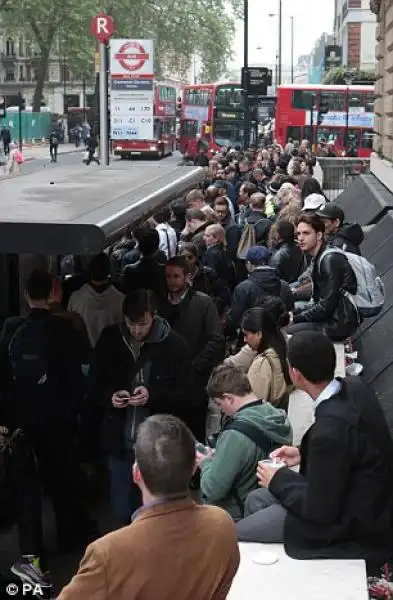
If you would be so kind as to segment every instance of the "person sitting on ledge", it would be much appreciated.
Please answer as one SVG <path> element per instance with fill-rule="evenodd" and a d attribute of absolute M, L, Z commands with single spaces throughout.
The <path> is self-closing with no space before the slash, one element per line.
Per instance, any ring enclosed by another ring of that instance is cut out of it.
<path fill-rule="evenodd" d="M 287 554 L 293 558 L 306 559 L 314 558 L 355 559 L 365 558 L 370 568 L 376 568 L 391 557 L 393 534 L 392 522 L 393 510 L 393 444 L 382 409 L 374 393 L 357 377 L 335 378 L 336 356 L 333 343 L 320 332 L 302 332 L 293 336 L 289 341 L 288 356 L 291 377 L 297 388 L 307 393 L 314 401 L 315 421 L 303 437 L 300 448 L 284 446 L 271 454 L 287 466 L 259 464 L 257 475 L 261 489 L 253 491 L 247 498 L 245 506 L 245 518 L 236 525 L 239 540 L 247 542 L 284 543 Z M 300 464 L 300 473 L 289 469 Z"/>

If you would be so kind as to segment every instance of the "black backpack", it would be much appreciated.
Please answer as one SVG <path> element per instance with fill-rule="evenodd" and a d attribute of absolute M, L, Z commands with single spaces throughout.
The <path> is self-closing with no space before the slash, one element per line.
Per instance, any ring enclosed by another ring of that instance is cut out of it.
<path fill-rule="evenodd" d="M 27 317 L 20 327 L 17 330 L 10 341 L 8 349 L 13 378 L 16 383 L 31 387 L 43 386 L 48 383 L 49 379 L 50 366 L 49 364 L 51 353 L 47 319 L 42 319 Z"/>

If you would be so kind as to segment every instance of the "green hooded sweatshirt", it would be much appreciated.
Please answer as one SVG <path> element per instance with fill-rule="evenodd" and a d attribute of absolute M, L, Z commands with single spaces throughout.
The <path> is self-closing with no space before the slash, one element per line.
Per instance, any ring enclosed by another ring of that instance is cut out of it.
<path fill-rule="evenodd" d="M 228 512 L 234 520 L 239 520 L 243 516 L 234 495 L 235 489 L 240 500 L 244 503 L 249 493 L 258 487 L 256 474 L 258 461 L 268 458 L 263 449 L 259 448 L 253 441 L 242 433 L 237 431 L 224 429 L 220 434 L 217 440 L 216 451 L 214 457 L 205 459 L 201 465 L 201 490 L 204 503 L 220 506 Z M 270 452 L 283 445 L 291 445 L 293 436 L 292 429 L 285 411 L 276 408 L 269 403 L 258 400 L 244 406 L 234 415 L 233 420 L 251 424 L 259 430 L 272 441 Z"/>

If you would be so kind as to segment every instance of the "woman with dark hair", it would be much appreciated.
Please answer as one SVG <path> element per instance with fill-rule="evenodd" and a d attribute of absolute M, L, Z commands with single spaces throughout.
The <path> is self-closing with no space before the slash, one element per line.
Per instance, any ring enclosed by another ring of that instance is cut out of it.
<path fill-rule="evenodd" d="M 315 193 L 323 196 L 326 198 L 326 202 L 329 202 L 325 195 L 319 182 L 316 178 L 312 177 L 308 177 L 304 182 L 301 191 L 301 195 L 302 205 L 304 205 L 304 200 L 310 195 Z"/>
<path fill-rule="evenodd" d="M 245 340 L 249 347 L 257 353 L 247 373 L 253 392 L 260 398 L 274 405 L 287 411 L 289 400 L 289 394 L 292 384 L 287 363 L 287 352 L 286 341 L 281 331 L 273 310 L 268 308 L 255 307 L 245 312 L 242 323 L 242 329 Z"/>
<path fill-rule="evenodd" d="M 281 279 L 291 284 L 296 281 L 307 265 L 302 252 L 295 242 L 295 227 L 290 221 L 279 218 L 275 225 L 276 242 L 273 251 L 270 261 L 270 266 L 274 268 Z"/>
<path fill-rule="evenodd" d="M 195 290 L 206 294 L 212 297 L 216 297 L 222 299 L 226 306 L 228 306 L 230 295 L 229 288 L 219 278 L 215 270 L 207 266 L 202 265 L 198 259 L 198 250 L 196 244 L 189 242 L 184 242 L 181 247 L 181 256 L 183 256 L 187 263 L 190 271 L 190 283 Z"/>

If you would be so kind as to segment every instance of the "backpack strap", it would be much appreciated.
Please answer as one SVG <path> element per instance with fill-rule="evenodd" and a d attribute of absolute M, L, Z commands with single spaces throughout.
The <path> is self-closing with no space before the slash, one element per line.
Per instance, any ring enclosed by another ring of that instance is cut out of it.
<path fill-rule="evenodd" d="M 273 442 L 258 428 L 251 423 L 248 423 L 240 421 L 232 420 L 225 427 L 222 431 L 238 431 L 248 438 L 268 456 L 273 448 Z M 233 497 L 236 504 L 240 511 L 241 516 L 243 517 L 244 511 L 244 503 L 237 492 L 236 485 L 236 481 L 235 481 L 229 495 Z"/>

